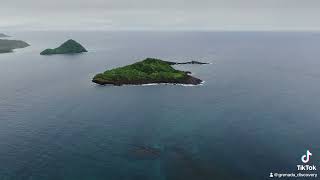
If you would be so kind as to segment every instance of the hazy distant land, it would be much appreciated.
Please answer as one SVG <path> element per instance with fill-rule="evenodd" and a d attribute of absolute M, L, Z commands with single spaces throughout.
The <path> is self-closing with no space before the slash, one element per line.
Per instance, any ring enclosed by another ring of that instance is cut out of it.
<path fill-rule="evenodd" d="M 0 33 L 0 38 L 7 37 L 11 37 L 7 35 L 5 35 L 7 34 Z"/>
<path fill-rule="evenodd" d="M 0 53 L 5 53 L 12 52 L 14 49 L 23 48 L 30 46 L 29 44 L 23 41 L 19 40 L 12 40 L 0 39 Z"/>

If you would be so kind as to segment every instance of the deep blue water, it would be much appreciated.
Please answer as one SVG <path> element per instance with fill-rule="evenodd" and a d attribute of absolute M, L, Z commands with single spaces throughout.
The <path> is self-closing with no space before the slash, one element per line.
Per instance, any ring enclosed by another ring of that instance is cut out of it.
<path fill-rule="evenodd" d="M 266 179 L 270 172 L 292 172 L 296 170 L 296 165 L 301 164 L 300 157 L 308 148 L 313 154 L 311 162 L 319 166 L 320 88 L 320 33 L 266 32 L 16 32 L 11 34 L 14 38 L 25 40 L 31 47 L 0 55 L 0 180 L 177 180 Z M 205 80 L 204 86 L 187 87 L 170 85 L 148 86 L 98 86 L 90 82 L 94 75 L 107 69 L 131 63 L 147 57 L 155 57 L 173 61 L 199 60 L 213 63 L 209 65 L 184 65 L 175 67 L 192 71 L 195 76 Z M 45 48 L 57 46 L 69 38 L 73 38 L 85 46 L 90 52 L 79 55 L 40 56 L 39 53 Z M 136 156 L 132 151 L 138 145 L 158 150 L 160 155 L 152 158 Z"/>

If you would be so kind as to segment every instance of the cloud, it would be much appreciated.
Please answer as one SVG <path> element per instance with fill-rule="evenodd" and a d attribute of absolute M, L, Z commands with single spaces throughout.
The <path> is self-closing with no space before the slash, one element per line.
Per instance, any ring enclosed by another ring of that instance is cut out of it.
<path fill-rule="evenodd" d="M 173 30 L 183 29 L 206 30 L 315 30 L 320 29 L 320 23 L 318 22 L 320 2 L 316 0 L 303 1 L 299 0 L 160 0 L 90 0 L 57 0 L 53 1 L 41 0 L 30 0 L 26 1 L 16 0 L 1 0 L 0 13 L 0 28 L 16 30 L 107 30 L 130 29 Z"/>

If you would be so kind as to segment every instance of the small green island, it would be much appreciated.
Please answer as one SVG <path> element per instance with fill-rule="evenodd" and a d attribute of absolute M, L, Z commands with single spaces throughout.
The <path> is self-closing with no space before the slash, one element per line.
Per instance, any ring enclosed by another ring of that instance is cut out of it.
<path fill-rule="evenodd" d="M 123 85 L 137 85 L 157 83 L 181 84 L 192 85 L 200 85 L 203 81 L 190 75 L 190 72 L 182 71 L 174 69 L 171 65 L 178 64 L 176 63 L 152 58 L 148 58 L 144 60 L 130 65 L 105 71 L 106 72 L 95 75 L 92 81 L 95 83 L 102 85 L 107 85 L 107 84 L 120 86 Z"/>
<path fill-rule="evenodd" d="M 87 52 L 87 50 L 80 44 L 74 40 L 70 39 L 57 48 L 53 49 L 47 49 L 41 52 L 40 54 L 43 55 L 63 54 L 74 54 L 78 53 Z"/>
<path fill-rule="evenodd" d="M 0 53 L 8 53 L 13 52 L 14 49 L 24 48 L 30 46 L 29 44 L 23 41 L 19 40 L 14 40 L 0 39 Z"/>

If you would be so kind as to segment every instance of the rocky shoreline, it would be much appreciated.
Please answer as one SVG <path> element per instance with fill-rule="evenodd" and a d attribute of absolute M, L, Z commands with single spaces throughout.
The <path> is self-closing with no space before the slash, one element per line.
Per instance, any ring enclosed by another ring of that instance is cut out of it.
<path fill-rule="evenodd" d="M 113 85 L 117 86 L 128 85 L 136 85 L 155 84 L 174 84 L 193 85 L 199 85 L 203 83 L 203 80 L 197 78 L 189 75 L 187 75 L 186 78 L 178 80 L 173 80 L 167 79 L 156 81 L 149 80 L 131 81 L 123 80 L 115 81 L 101 80 L 97 79 L 93 79 L 92 82 L 93 82 L 100 85 Z"/>
<path fill-rule="evenodd" d="M 177 65 L 192 64 L 197 64 L 201 65 L 210 64 L 208 63 L 207 63 L 196 61 L 180 62 L 169 62 L 169 61 L 167 62 L 171 65 Z"/>

